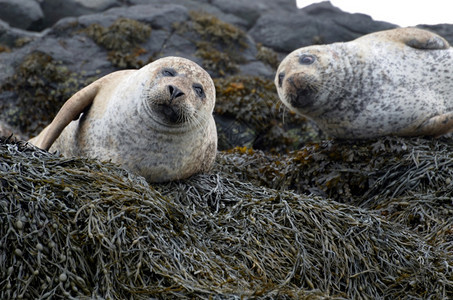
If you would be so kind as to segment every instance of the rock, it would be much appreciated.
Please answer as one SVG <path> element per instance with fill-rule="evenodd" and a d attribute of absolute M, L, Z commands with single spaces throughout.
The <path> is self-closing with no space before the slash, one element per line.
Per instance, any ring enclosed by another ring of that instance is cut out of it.
<path fill-rule="evenodd" d="M 95 14 L 83 16 L 78 19 L 79 23 L 84 26 L 87 26 L 95 23 L 103 26 L 107 26 L 115 20 L 119 18 L 125 18 L 132 19 L 149 24 L 152 28 L 159 29 L 165 29 L 170 32 L 174 23 L 186 21 L 189 18 L 188 11 L 184 6 L 179 5 L 158 3 L 154 5 L 146 4 L 148 5 L 136 5 L 128 7 L 124 7 L 112 8 L 101 14 Z"/>
<path fill-rule="evenodd" d="M 416 27 L 429 30 L 438 34 L 445 38 L 450 44 L 451 45 L 453 45 L 453 24 L 439 24 L 437 25 L 420 25 L 416 26 Z"/>
<path fill-rule="evenodd" d="M 44 28 L 52 25 L 62 18 L 70 16 L 78 16 L 100 12 L 104 11 L 109 8 L 121 5 L 122 1 L 118 0 L 63 0 L 65 1 L 57 0 L 42 0 L 41 6 L 45 16 L 45 18 L 42 25 Z"/>
<path fill-rule="evenodd" d="M 196 62 L 205 68 L 214 77 L 242 72 L 249 75 L 258 75 L 272 78 L 275 71 L 257 58 L 258 52 L 254 40 L 239 29 L 208 14 L 190 12 L 185 6 L 159 3 L 147 5 L 138 5 L 112 8 L 102 13 L 66 18 L 61 20 L 34 40 L 20 48 L 0 54 L 3 71 L 0 75 L 0 99 L 4 99 L 0 105 L 1 118 L 10 122 L 28 134 L 32 134 L 48 121 L 46 116 L 24 123 L 24 107 L 38 107 L 40 102 L 50 102 L 52 108 L 58 108 L 74 92 L 81 88 L 88 82 L 119 69 L 130 68 L 138 68 L 151 61 L 163 56 L 175 55 L 185 57 Z M 55 70 L 43 81 L 36 77 L 40 70 Z M 141 40 L 132 42 L 145 28 L 148 32 Z M 34 111 L 36 115 L 41 115 L 47 108 Z M 53 116 L 55 112 L 49 108 L 46 114 Z M 21 103 L 18 109 L 14 107 L 14 102 Z M 45 59 L 34 60 L 36 54 Z M 51 84 L 55 74 L 58 80 Z M 25 80 L 31 75 L 34 80 Z M 33 86 L 27 86 L 30 81 Z M 44 90 L 47 96 L 42 96 Z M 32 96 L 39 91 L 39 95 Z M 23 61 L 28 61 L 24 66 Z M 34 61 L 34 65 L 29 64 Z"/>
<path fill-rule="evenodd" d="M 225 13 L 231 14 L 236 16 L 242 19 L 246 22 L 246 28 L 249 29 L 254 25 L 256 21 L 263 13 L 279 11 L 283 11 L 288 12 L 293 11 L 297 9 L 296 4 L 294 0 L 279 0 L 277 1 L 273 0 L 261 1 L 257 2 L 246 0 L 232 0 L 228 1 L 218 0 L 213 0 L 212 5 L 217 7 Z"/>
<path fill-rule="evenodd" d="M 12 136 L 20 140 L 26 139 L 25 138 L 25 136 L 16 128 L 14 128 L 8 124 L 1 120 L 0 121 L 0 137 L 7 137 Z"/>
<path fill-rule="evenodd" d="M 244 20 L 232 14 L 226 13 L 221 10 L 213 5 L 210 5 L 209 0 L 174 0 L 170 3 L 183 6 L 189 11 L 200 12 L 208 13 L 216 17 L 222 21 L 244 28 L 247 26 L 247 22 Z M 161 5 L 163 1 L 159 0 L 132 0 L 129 2 L 133 5 L 143 4 L 150 5 Z"/>
<path fill-rule="evenodd" d="M 28 31 L 17 28 L 12 27 L 5 22 L 0 19 L 0 44 L 10 47 L 17 47 L 18 42 L 23 41 L 23 42 L 27 40 L 29 41 L 42 36 L 42 34 Z"/>
<path fill-rule="evenodd" d="M 0 19 L 6 22 L 11 26 L 23 29 L 33 29 L 33 25 L 41 21 L 44 15 L 42 10 L 38 3 L 34 0 L 0 0 Z"/>
<path fill-rule="evenodd" d="M 296 12 L 290 13 L 282 12 L 265 14 L 258 19 L 255 25 L 248 33 L 257 41 L 261 43 L 265 46 L 280 52 L 288 53 L 298 48 L 314 44 L 325 44 L 352 40 L 362 35 L 377 31 L 398 27 L 389 23 L 373 21 L 372 17 L 362 14 L 351 14 L 344 12 L 330 4 L 330 2 L 317 3 Z"/>

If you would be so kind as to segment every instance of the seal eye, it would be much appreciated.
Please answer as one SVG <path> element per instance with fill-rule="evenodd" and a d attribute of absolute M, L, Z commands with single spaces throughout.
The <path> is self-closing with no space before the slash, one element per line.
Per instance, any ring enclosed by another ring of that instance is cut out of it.
<path fill-rule="evenodd" d="M 305 65 L 309 65 L 315 62 L 316 59 L 315 56 L 306 54 L 299 56 L 299 63 Z"/>
<path fill-rule="evenodd" d="M 166 68 L 162 70 L 162 75 L 168 77 L 172 77 L 176 76 L 177 72 L 172 68 Z"/>
<path fill-rule="evenodd" d="M 193 83 L 193 88 L 195 92 L 198 97 L 203 98 L 205 97 L 205 94 L 203 88 L 200 84 L 195 83 L 194 85 Z"/>

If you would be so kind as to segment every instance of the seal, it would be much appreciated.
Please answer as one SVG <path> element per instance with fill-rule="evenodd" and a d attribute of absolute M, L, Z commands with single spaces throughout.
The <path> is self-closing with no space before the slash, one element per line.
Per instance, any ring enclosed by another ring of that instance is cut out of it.
<path fill-rule="evenodd" d="M 214 84 L 209 74 L 194 62 L 180 57 L 164 57 L 137 70 L 122 70 L 104 76 L 76 93 L 64 104 L 51 123 L 37 136 L 28 142 L 42 149 L 53 151 L 57 150 L 65 156 L 80 156 L 112 161 L 135 173 L 145 177 L 148 182 L 163 182 L 184 179 L 196 173 L 208 171 L 214 161 L 217 150 L 217 137 L 216 126 L 212 115 L 216 97 Z"/>
<path fill-rule="evenodd" d="M 314 121 L 324 132 L 333 137 L 341 139 L 363 139 L 389 135 L 406 136 L 440 136 L 453 130 L 453 50 L 444 38 L 425 30 L 414 28 L 398 28 L 366 35 L 349 42 L 310 46 L 297 49 L 284 58 L 277 71 L 275 82 L 280 99 L 288 108 Z"/>

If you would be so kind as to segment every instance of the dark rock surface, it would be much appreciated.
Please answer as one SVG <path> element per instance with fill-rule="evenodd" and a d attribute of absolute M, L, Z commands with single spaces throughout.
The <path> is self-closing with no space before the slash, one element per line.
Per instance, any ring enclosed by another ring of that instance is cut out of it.
<path fill-rule="evenodd" d="M 23 29 L 33 29 L 36 24 L 43 20 L 44 15 L 42 10 L 38 2 L 34 0 L 0 0 L 0 19 L 10 24 L 11 26 Z"/>
<path fill-rule="evenodd" d="M 313 44 L 325 44 L 352 40 L 362 35 L 377 31 L 398 27 L 389 23 L 374 21 L 369 16 L 361 14 L 352 14 L 344 12 L 330 4 L 330 2 L 323 2 L 311 5 L 303 9 L 290 12 L 270 12 L 262 15 L 257 21 L 255 25 L 249 32 L 252 37 L 258 42 L 277 51 L 283 52 L 287 53 L 301 47 Z"/>
<path fill-rule="evenodd" d="M 62 18 L 67 17 L 74 16 L 78 16 L 100 12 L 107 10 L 109 8 L 122 5 L 124 1 L 118 0 L 63 0 L 65 1 L 57 0 L 41 0 L 41 7 L 45 17 L 41 25 L 41 26 L 34 28 L 36 29 L 40 29 L 48 27 L 52 25 Z"/>

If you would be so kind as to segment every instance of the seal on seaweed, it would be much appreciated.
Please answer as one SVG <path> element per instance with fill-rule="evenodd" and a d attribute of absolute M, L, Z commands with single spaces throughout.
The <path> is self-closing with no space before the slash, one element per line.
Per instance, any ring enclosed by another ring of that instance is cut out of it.
<path fill-rule="evenodd" d="M 212 80 L 208 73 L 192 61 L 178 57 L 166 57 L 149 64 L 138 70 L 126 70 L 114 72 L 99 79 L 73 95 L 62 107 L 52 122 L 36 137 L 29 141 L 40 148 L 53 151 L 58 150 L 65 156 L 82 156 L 115 162 L 129 170 L 143 176 L 150 182 L 162 182 L 186 178 L 196 173 L 207 171 L 214 161 L 217 149 L 217 135 L 215 123 L 212 114 L 215 103 L 215 88 Z"/>
<path fill-rule="evenodd" d="M 349 42 L 309 46 L 298 49 L 289 54 L 281 63 L 276 74 L 275 81 L 279 96 L 283 103 L 292 110 L 315 121 L 322 130 L 333 137 L 345 139 L 370 138 L 387 135 L 410 136 L 439 136 L 453 130 L 453 50 L 445 39 L 428 31 L 415 28 L 398 28 L 369 34 Z"/>

